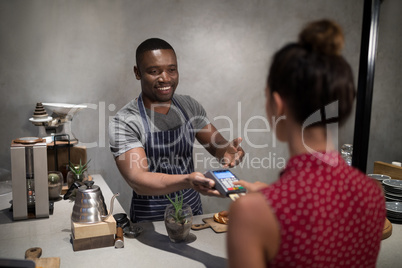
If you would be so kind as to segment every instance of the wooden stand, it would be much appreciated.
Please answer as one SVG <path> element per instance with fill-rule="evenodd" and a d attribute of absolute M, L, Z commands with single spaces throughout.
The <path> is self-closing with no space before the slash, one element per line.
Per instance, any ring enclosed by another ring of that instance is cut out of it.
<path fill-rule="evenodd" d="M 114 246 L 114 240 L 116 232 L 116 222 L 113 216 L 110 216 L 104 221 L 98 223 L 88 224 L 79 223 L 71 222 L 71 229 L 72 233 L 71 235 L 73 247 L 73 251 L 77 251 L 105 247 Z"/>
<path fill-rule="evenodd" d="M 76 240 L 77 239 L 88 238 L 92 237 L 108 235 L 112 234 L 116 234 L 116 222 L 113 216 L 110 216 L 104 221 L 98 223 L 88 224 L 71 222 L 71 229 L 72 233 Z"/>
<path fill-rule="evenodd" d="M 116 235 L 109 235 L 93 237 L 80 239 L 75 239 L 73 235 L 71 235 L 73 248 L 74 251 L 78 251 L 92 249 L 100 248 L 105 247 L 109 247 L 114 246 L 114 236 Z"/>
<path fill-rule="evenodd" d="M 69 148 L 65 147 L 58 148 L 58 167 L 55 166 L 55 153 L 54 149 L 50 149 L 48 144 L 47 158 L 47 162 L 49 171 L 53 171 L 57 170 L 63 172 L 64 170 L 68 171 L 69 170 L 65 167 L 69 165 L 68 153 L 68 149 Z M 86 147 L 80 146 L 72 146 L 74 147 L 70 147 L 70 161 L 75 164 L 79 164 L 81 159 L 82 164 L 87 162 L 87 152 Z"/>

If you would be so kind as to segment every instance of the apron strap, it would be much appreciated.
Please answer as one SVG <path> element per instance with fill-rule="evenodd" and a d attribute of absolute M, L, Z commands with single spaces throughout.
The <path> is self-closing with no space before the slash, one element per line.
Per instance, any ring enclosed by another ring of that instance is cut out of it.
<path fill-rule="evenodd" d="M 145 109 L 145 107 L 143 103 L 142 97 L 142 93 L 141 93 L 138 98 L 137 101 L 138 106 L 142 120 L 145 131 L 145 133 L 150 133 L 150 131 L 147 116 Z"/>

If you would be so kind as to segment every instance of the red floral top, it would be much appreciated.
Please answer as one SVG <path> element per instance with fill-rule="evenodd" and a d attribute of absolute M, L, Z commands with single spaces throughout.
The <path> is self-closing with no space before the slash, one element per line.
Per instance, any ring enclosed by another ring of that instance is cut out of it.
<path fill-rule="evenodd" d="M 324 155 L 319 153 L 299 155 L 290 159 L 277 182 L 262 190 L 279 222 L 281 237 L 279 251 L 268 267 L 375 267 L 380 245 L 386 212 L 383 193 L 377 183 L 356 169 L 348 166 L 337 152 L 331 152 Z"/>

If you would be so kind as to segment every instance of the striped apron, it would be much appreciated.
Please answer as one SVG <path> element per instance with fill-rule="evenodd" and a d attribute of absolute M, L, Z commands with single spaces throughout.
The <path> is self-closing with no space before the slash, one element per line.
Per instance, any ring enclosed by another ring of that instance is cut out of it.
<path fill-rule="evenodd" d="M 180 127 L 169 130 L 157 132 L 151 132 L 147 114 L 142 99 L 142 94 L 138 99 L 138 105 L 143 124 L 145 131 L 145 152 L 147 156 L 149 172 L 153 172 L 169 174 L 189 174 L 194 172 L 193 153 L 193 146 L 195 135 L 192 125 L 186 113 L 173 97 L 172 102 L 177 107 L 185 121 Z M 130 217 L 132 222 L 149 221 L 158 221 L 164 219 L 164 213 L 166 206 L 171 202 L 163 195 L 158 196 L 138 195 L 134 190 L 130 210 Z M 198 215 L 202 214 L 202 207 L 199 193 L 192 189 L 186 189 L 182 191 L 184 199 L 183 203 L 188 203 L 191 207 L 194 215 Z M 174 200 L 176 194 L 180 192 L 169 193 L 169 197 Z"/>

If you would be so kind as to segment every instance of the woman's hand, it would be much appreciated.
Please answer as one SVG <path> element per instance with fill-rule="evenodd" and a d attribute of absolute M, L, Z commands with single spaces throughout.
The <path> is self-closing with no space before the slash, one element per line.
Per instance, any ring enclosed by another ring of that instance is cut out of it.
<path fill-rule="evenodd" d="M 262 189 L 268 187 L 269 187 L 269 185 L 265 183 L 260 182 L 258 181 L 253 183 L 242 180 L 237 181 L 233 182 L 233 184 L 242 186 L 247 189 L 248 192 L 257 192 Z"/>

